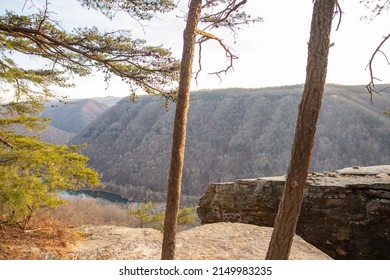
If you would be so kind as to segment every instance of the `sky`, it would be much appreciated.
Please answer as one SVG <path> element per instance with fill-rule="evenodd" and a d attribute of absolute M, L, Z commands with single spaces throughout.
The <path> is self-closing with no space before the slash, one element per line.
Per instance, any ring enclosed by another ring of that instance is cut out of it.
<path fill-rule="evenodd" d="M 261 17 L 264 21 L 243 27 L 234 39 L 231 33 L 216 34 L 228 44 L 239 57 L 234 63 L 234 70 L 219 78 L 207 73 L 224 68 L 227 62 L 223 52 L 214 42 L 203 47 L 202 64 L 202 72 L 197 83 L 193 81 L 192 90 L 239 87 L 254 88 L 300 84 L 304 84 L 310 26 L 313 4 L 311 0 L 276 0 L 272 1 L 258 0 L 249 0 L 244 10 L 254 17 Z M 335 45 L 330 49 L 327 82 L 348 85 L 366 85 L 370 77 L 366 66 L 373 52 L 384 37 L 390 33 L 388 15 L 379 16 L 372 21 L 361 20 L 361 16 L 370 14 L 359 1 L 339 0 L 343 13 L 340 27 L 336 32 L 337 17 L 333 24 L 331 40 Z M 60 21 L 62 26 L 67 29 L 84 26 L 97 26 L 100 30 L 130 29 L 134 37 L 146 39 L 149 45 L 161 45 L 170 49 L 177 58 L 181 58 L 182 42 L 182 33 L 186 24 L 182 17 L 187 8 L 188 0 L 181 0 L 178 9 L 170 13 L 156 16 L 154 20 L 140 24 L 126 14 L 119 14 L 111 21 L 99 12 L 82 8 L 77 0 L 50 0 L 50 9 L 54 12 L 53 17 Z M 113 79 L 108 88 L 100 75 L 96 74 L 87 78 L 75 78 L 76 87 L 69 89 L 58 89 L 59 93 L 72 98 L 79 98 L 103 96 L 125 96 L 129 94 L 128 86 L 117 79 Z M 382 83 L 390 83 L 390 67 L 383 56 L 378 56 L 374 63 L 376 77 L 380 78 Z M 2 14 L 5 9 L 20 13 L 26 0 L 0 0 L 0 10 Z M 33 0 L 36 5 L 42 7 L 44 0 Z M 28 4 L 24 9 L 25 13 L 34 10 Z M 390 54 L 390 41 L 384 47 Z M 195 63 L 193 71 L 198 70 Z"/>

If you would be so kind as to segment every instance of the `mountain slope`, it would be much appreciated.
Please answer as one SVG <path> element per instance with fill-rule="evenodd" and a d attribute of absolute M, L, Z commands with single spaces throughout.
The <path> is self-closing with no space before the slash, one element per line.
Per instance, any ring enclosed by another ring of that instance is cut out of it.
<path fill-rule="evenodd" d="M 107 102 L 107 104 L 99 102 L 93 99 L 84 99 L 70 100 L 65 102 L 61 101 L 62 102 L 57 101 L 47 104 L 42 115 L 51 118 L 51 122 L 48 128 L 41 133 L 41 140 L 47 142 L 57 144 L 66 144 L 74 136 L 81 131 L 93 121 L 102 113 L 109 108 L 114 101 L 115 97 L 110 97 L 106 99 L 99 99 L 103 102 Z"/>
<path fill-rule="evenodd" d="M 54 144 L 65 144 L 69 142 L 72 138 L 75 135 L 73 134 L 57 128 L 53 126 L 49 125 L 44 131 L 40 132 L 40 138 L 42 141 Z"/>
<path fill-rule="evenodd" d="M 188 124 L 186 159 L 183 180 L 183 194 L 200 195 L 208 183 L 235 179 L 284 174 L 288 167 L 298 105 L 302 94 L 302 86 L 287 86 L 289 87 L 254 89 L 233 89 L 197 92 L 192 94 Z M 136 103 L 123 100 L 105 112 L 95 121 L 72 140 L 72 143 L 87 143 L 88 147 L 84 152 L 91 158 L 90 165 L 103 173 L 103 180 L 113 185 L 123 186 L 128 188 L 132 186 L 163 192 L 166 188 L 170 157 L 170 148 L 174 110 L 174 104 L 167 109 L 162 106 L 160 98 L 141 96 Z M 364 90 L 354 92 L 354 87 L 329 85 L 325 94 L 323 108 L 320 118 L 313 160 L 312 169 L 320 171 L 338 169 L 346 166 L 359 165 L 389 164 L 390 160 L 390 118 L 380 113 L 384 106 L 390 105 L 389 93 L 374 97 L 374 106 L 369 101 L 369 96 Z"/>
<path fill-rule="evenodd" d="M 98 117 L 103 112 L 109 108 L 109 106 L 99 102 L 92 99 L 82 99 L 78 100 L 72 100 L 65 102 L 58 102 L 52 103 L 47 105 L 43 114 L 45 116 L 51 117 L 52 119 L 51 125 L 57 128 L 67 132 L 75 134 L 78 133 L 90 123 Z"/>

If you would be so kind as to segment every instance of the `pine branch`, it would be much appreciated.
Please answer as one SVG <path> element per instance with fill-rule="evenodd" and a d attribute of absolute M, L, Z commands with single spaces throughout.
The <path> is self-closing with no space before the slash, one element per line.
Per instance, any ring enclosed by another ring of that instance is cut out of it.
<path fill-rule="evenodd" d="M 4 144 L 6 146 L 12 149 L 15 149 L 15 146 L 7 140 L 7 138 L 0 135 L 0 142 Z"/>

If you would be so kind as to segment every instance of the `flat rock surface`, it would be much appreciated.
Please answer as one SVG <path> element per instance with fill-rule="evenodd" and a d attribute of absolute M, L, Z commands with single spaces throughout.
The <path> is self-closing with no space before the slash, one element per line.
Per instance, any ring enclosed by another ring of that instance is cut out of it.
<path fill-rule="evenodd" d="M 373 186 L 374 189 L 376 184 L 385 184 L 388 188 L 390 185 L 390 165 L 377 165 L 379 166 L 358 167 L 360 166 L 346 168 L 338 170 L 335 172 L 328 172 L 324 173 L 312 172 L 308 174 L 307 182 L 314 186 L 337 186 L 341 187 L 361 185 Z M 285 176 L 277 176 L 246 179 L 238 179 L 233 182 L 227 182 L 217 183 L 214 185 L 223 185 L 234 184 L 234 183 L 242 185 L 256 185 L 259 181 L 276 182 L 280 182 L 284 183 L 287 177 Z"/>
<path fill-rule="evenodd" d="M 360 167 L 358 166 L 354 167 L 350 167 L 338 170 L 336 172 L 343 175 L 374 175 L 385 174 L 390 175 L 390 165 L 380 165 L 376 166 Z"/>
<path fill-rule="evenodd" d="M 188 230 L 178 232 L 177 243 L 177 259 L 188 260 L 249 260 L 264 259 L 266 254 L 269 242 L 272 232 L 272 228 L 258 226 L 238 223 L 216 223 L 199 226 Z M 70 254 L 70 258 L 82 260 L 98 259 L 125 260 L 158 260 L 161 256 L 162 234 L 160 231 L 153 229 L 139 229 L 111 226 L 84 226 L 78 229 L 86 237 L 72 248 Z M 298 236 L 295 236 L 290 257 L 290 259 L 301 260 L 327 260 L 331 259 L 330 257 L 308 243 Z"/>

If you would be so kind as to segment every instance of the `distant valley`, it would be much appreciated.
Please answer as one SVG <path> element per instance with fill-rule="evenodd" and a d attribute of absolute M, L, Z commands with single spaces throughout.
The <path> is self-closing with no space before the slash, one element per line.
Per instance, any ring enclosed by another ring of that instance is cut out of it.
<path fill-rule="evenodd" d="M 248 178 L 286 174 L 288 166 L 298 107 L 303 89 L 301 85 L 281 87 L 256 89 L 234 89 L 199 91 L 192 94 L 188 124 L 186 159 L 183 181 L 183 194 L 199 197 L 210 182 L 229 181 L 238 178 Z M 140 96 L 136 104 L 125 98 L 112 107 L 97 100 L 79 101 L 75 105 L 51 107 L 44 113 L 53 117 L 52 126 L 63 131 L 73 137 L 68 143 L 75 144 L 87 143 L 88 147 L 82 152 L 90 157 L 90 166 L 101 172 L 108 189 L 131 198 L 141 198 L 150 197 L 152 193 L 164 193 L 166 188 L 170 157 L 170 148 L 175 104 L 165 108 L 160 97 Z M 317 132 L 317 139 L 313 157 L 312 170 L 321 171 L 332 171 L 346 166 L 386 164 L 390 164 L 390 117 L 383 114 L 384 110 L 390 110 L 390 98 L 389 91 L 384 91 L 381 96 L 374 96 L 373 104 L 370 103 L 370 97 L 363 86 L 350 86 L 328 85 L 325 96 Z"/>
<path fill-rule="evenodd" d="M 75 99 L 62 101 L 54 101 L 46 105 L 45 111 L 43 112 L 43 116 L 52 118 L 52 120 L 48 129 L 41 134 L 41 139 L 44 141 L 57 144 L 63 144 L 67 143 L 93 121 L 97 119 L 103 112 L 118 102 L 122 98 L 118 97 L 103 97 L 105 98 Z"/>

